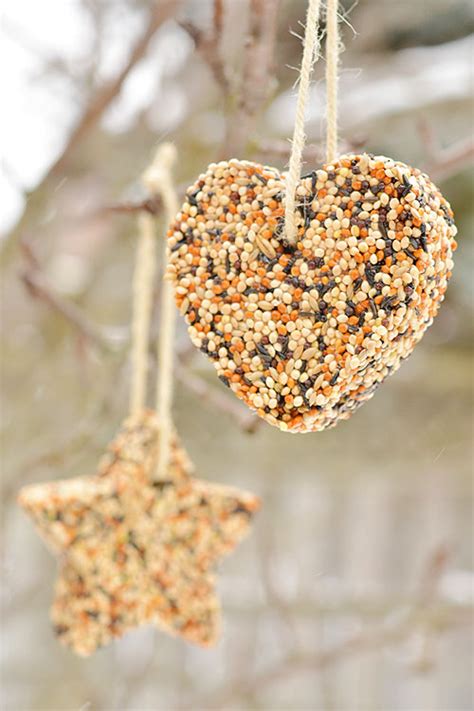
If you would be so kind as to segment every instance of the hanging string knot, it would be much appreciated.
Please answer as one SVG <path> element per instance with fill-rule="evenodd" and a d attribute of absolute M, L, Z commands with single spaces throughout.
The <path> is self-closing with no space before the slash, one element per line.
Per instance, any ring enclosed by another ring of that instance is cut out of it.
<path fill-rule="evenodd" d="M 311 76 L 314 64 L 319 54 L 319 38 L 318 27 L 321 4 L 321 0 L 309 0 L 303 47 L 303 55 L 300 72 L 294 130 L 288 170 L 286 177 L 285 224 L 286 240 L 295 246 L 298 234 L 296 208 L 296 193 L 301 174 L 303 152 L 306 139 L 305 130 L 305 111 L 309 93 Z M 327 162 L 333 161 L 337 154 L 337 70 L 339 46 L 337 17 L 338 0 L 326 0 L 327 28 L 326 56 L 327 118 Z"/>
<path fill-rule="evenodd" d="M 170 142 L 166 142 L 159 145 L 155 153 L 154 159 L 148 168 L 144 172 L 142 178 L 142 182 L 151 194 L 160 193 L 164 184 L 165 188 L 171 177 L 171 172 L 177 160 L 177 150 L 175 145 Z"/>

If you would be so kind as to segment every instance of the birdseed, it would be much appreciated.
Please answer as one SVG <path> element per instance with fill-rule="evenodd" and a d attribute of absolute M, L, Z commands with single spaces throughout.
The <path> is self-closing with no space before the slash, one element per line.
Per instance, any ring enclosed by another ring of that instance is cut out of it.
<path fill-rule="evenodd" d="M 156 464 L 159 427 L 154 413 L 145 412 L 138 416 L 127 420 L 100 464 L 98 475 L 29 486 L 20 491 L 19 502 L 32 518 L 41 536 L 60 557 L 60 566 L 51 616 L 58 639 L 81 655 L 88 655 L 133 627 L 149 623 L 197 644 L 207 646 L 215 642 L 219 634 L 220 606 L 214 591 L 215 581 L 213 568 L 218 559 L 231 551 L 246 534 L 252 517 L 259 507 L 259 500 L 254 495 L 229 487 L 204 482 L 190 477 L 193 468 L 175 436 L 172 442 L 171 461 L 167 480 L 153 480 Z"/>
<path fill-rule="evenodd" d="M 298 241 L 293 247 L 284 238 L 285 176 L 274 168 L 236 159 L 211 165 L 188 190 L 184 203 L 168 233 L 170 257 L 167 276 L 175 283 L 177 304 L 187 321 L 192 342 L 213 361 L 221 381 L 268 423 L 290 432 L 311 432 L 331 427 L 354 412 L 411 352 L 435 317 L 451 276 L 456 231 L 451 208 L 430 179 L 419 171 L 389 158 L 366 154 L 345 156 L 301 179 L 297 192 Z"/>

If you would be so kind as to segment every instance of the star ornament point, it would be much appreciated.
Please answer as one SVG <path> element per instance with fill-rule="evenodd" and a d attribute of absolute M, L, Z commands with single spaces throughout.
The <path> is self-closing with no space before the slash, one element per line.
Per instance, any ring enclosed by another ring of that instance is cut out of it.
<path fill-rule="evenodd" d="M 58 639 L 84 657 L 138 625 L 151 624 L 199 645 L 210 646 L 217 641 L 220 629 L 220 606 L 215 591 L 214 567 L 219 559 L 232 551 L 247 533 L 252 518 L 261 505 L 257 496 L 232 487 L 210 483 L 194 478 L 192 465 L 176 437 L 172 443 L 170 462 L 166 479 L 156 482 L 153 477 L 159 440 L 159 424 L 154 413 L 147 411 L 127 420 L 103 457 L 96 475 L 29 486 L 20 491 L 19 502 L 33 520 L 42 538 L 59 557 L 60 564 L 51 615 Z"/>

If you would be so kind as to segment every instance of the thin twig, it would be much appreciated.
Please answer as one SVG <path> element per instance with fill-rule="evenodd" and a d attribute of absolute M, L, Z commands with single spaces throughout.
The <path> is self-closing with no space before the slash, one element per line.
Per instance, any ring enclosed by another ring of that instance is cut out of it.
<path fill-rule="evenodd" d="M 474 164 L 474 139 L 468 137 L 441 151 L 438 155 L 436 161 L 428 165 L 428 172 L 435 180 L 444 180 L 459 173 L 468 166 Z"/>
<path fill-rule="evenodd" d="M 450 557 L 451 552 L 446 544 L 440 544 L 432 553 L 425 565 L 419 588 L 418 599 L 415 607 L 420 613 L 419 632 L 420 638 L 418 652 L 411 664 L 412 668 L 419 672 L 426 672 L 435 665 L 435 652 L 436 644 L 441 632 L 439 622 L 432 614 L 428 614 L 436 601 L 440 581 L 446 570 Z"/>
<path fill-rule="evenodd" d="M 206 32 L 197 27 L 193 22 L 183 20 L 179 22 L 180 26 L 188 33 L 193 40 L 197 51 L 209 67 L 217 84 L 225 96 L 229 93 L 230 87 L 225 65 L 221 50 L 221 43 L 223 27 L 223 4 L 222 0 L 214 0 L 213 24 L 210 32 Z"/>
<path fill-rule="evenodd" d="M 233 687 L 219 692 L 205 703 L 204 708 L 227 708 L 229 703 L 235 703 L 236 696 L 251 694 L 283 678 L 305 670 L 314 671 L 324 669 L 334 664 L 342 662 L 348 658 L 376 650 L 380 651 L 408 640 L 412 636 L 414 620 L 407 618 L 397 624 L 391 625 L 384 625 L 374 631 L 364 631 L 353 636 L 327 650 L 313 653 L 303 654 L 287 657 L 263 672 L 248 679 L 242 679 Z M 472 612 L 456 614 L 452 611 L 445 619 L 444 623 L 453 626 L 465 624 Z"/>
<path fill-rule="evenodd" d="M 175 366 L 175 373 L 177 378 L 181 382 L 196 395 L 197 395 L 201 402 L 207 402 L 208 405 L 218 410 L 231 416 L 243 431 L 249 433 L 254 433 L 261 422 L 254 413 L 249 412 L 236 400 L 221 392 L 216 388 L 209 386 L 205 380 L 178 362 Z"/>
<path fill-rule="evenodd" d="M 442 148 L 431 124 L 425 119 L 421 119 L 417 125 L 418 131 L 426 156 L 426 172 L 435 180 L 444 180 L 459 173 L 467 166 L 474 164 L 474 139 L 471 135 L 459 140 L 450 146 Z"/>
<path fill-rule="evenodd" d="M 114 203 L 99 208 L 98 212 L 101 214 L 135 214 L 143 211 L 155 216 L 159 214 L 162 208 L 162 201 L 157 195 L 137 202 L 132 202 L 130 201 Z"/>
<path fill-rule="evenodd" d="M 287 655 L 265 670 L 251 677 L 235 679 L 218 690 L 202 703 L 201 707 L 208 709 L 217 708 L 226 708 L 231 703 L 235 704 L 236 698 L 253 694 L 272 683 L 299 672 L 307 670 L 316 671 L 341 662 L 352 656 L 396 645 L 411 639 L 421 621 L 439 629 L 443 629 L 465 623 L 472 613 L 472 609 L 459 607 L 440 608 L 426 603 L 435 593 L 440 578 L 445 569 L 447 558 L 446 549 L 439 548 L 429 557 L 421 578 L 418 603 L 397 619 L 386 621 L 375 628 L 364 629 L 328 649 Z"/>
<path fill-rule="evenodd" d="M 161 197 L 154 195 L 135 201 L 131 201 L 117 202 L 105 205 L 93 211 L 92 216 L 106 216 L 109 214 L 129 214 L 134 215 L 142 211 L 147 212 L 156 217 L 161 211 L 163 207 Z M 178 184 L 177 191 L 178 195 L 183 196 L 190 183 L 188 182 Z"/>

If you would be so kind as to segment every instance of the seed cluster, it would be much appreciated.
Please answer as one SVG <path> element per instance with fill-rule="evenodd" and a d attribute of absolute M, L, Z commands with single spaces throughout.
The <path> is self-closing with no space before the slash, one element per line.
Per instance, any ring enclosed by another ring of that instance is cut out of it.
<path fill-rule="evenodd" d="M 399 365 L 408 356 L 431 323 L 444 296 L 451 273 L 456 230 L 450 206 L 427 176 L 393 159 L 363 154 L 347 155 L 302 178 L 297 189 L 298 242 L 294 245 L 287 243 L 284 230 L 285 176 L 274 168 L 237 160 L 212 164 L 188 191 L 182 208 L 169 232 L 170 263 L 167 272 L 175 284 L 177 304 L 187 321 L 192 342 L 214 362 L 220 379 L 243 401 L 269 423 L 289 432 L 319 431 L 349 417 Z"/>
<path fill-rule="evenodd" d="M 127 421 L 102 461 L 97 475 L 30 486 L 23 489 L 19 498 L 20 503 L 32 517 L 41 535 L 61 558 L 60 568 L 51 615 L 59 640 L 79 654 L 87 655 L 135 626 L 150 623 L 195 643 L 207 646 L 215 642 L 219 629 L 220 607 L 214 591 L 215 581 L 212 569 L 218 559 L 232 550 L 247 532 L 252 514 L 260 507 L 257 497 L 233 488 L 211 484 L 191 478 L 192 467 L 176 438 L 172 443 L 169 479 L 156 481 L 152 477 L 156 464 L 159 427 L 154 413 L 146 412 Z"/>

